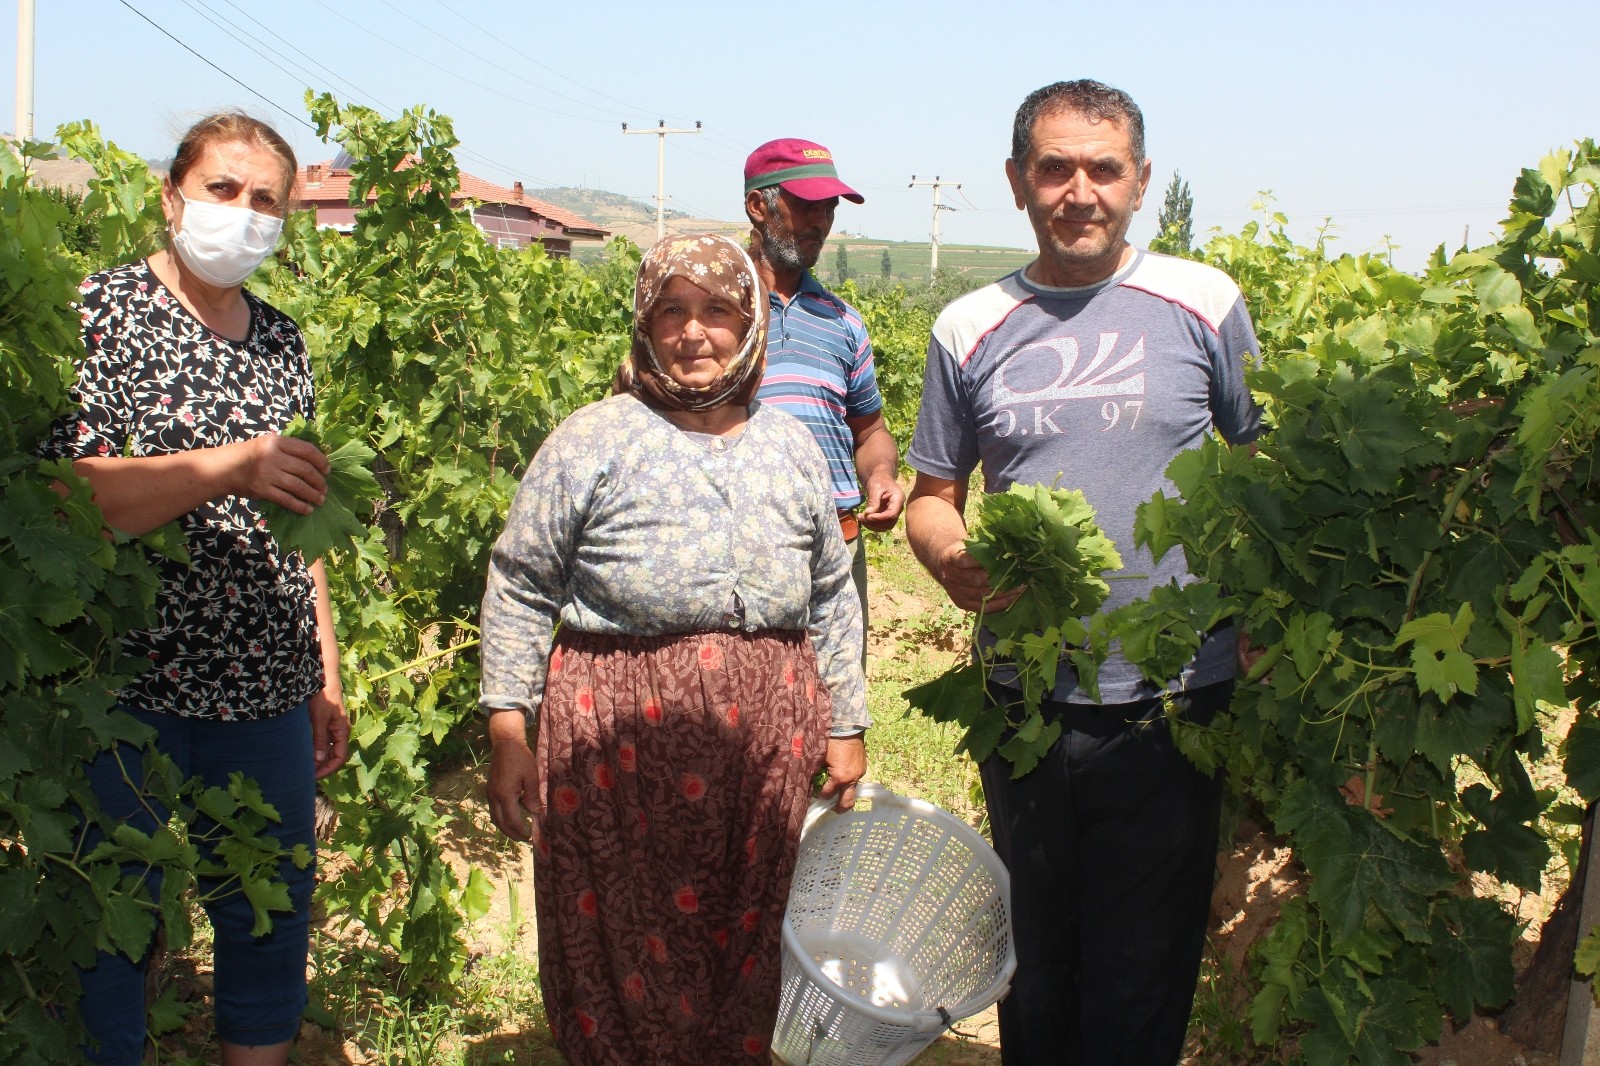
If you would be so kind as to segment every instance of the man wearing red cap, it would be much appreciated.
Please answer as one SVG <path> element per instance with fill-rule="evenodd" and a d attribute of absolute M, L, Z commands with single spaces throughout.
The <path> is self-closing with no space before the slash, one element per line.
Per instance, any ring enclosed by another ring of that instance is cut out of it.
<path fill-rule="evenodd" d="M 904 506 L 904 491 L 896 481 L 897 445 L 884 422 L 869 338 L 859 312 L 819 284 L 811 272 L 830 233 L 839 198 L 862 204 L 863 197 L 839 180 L 830 150 L 809 140 L 786 138 L 766 142 L 749 155 L 745 167 L 745 209 L 754 229 L 750 253 L 769 291 L 770 320 L 766 372 L 757 398 L 796 416 L 811 430 L 829 463 L 842 529 L 854 555 L 854 576 L 866 624 L 866 565 L 858 527 L 881 531 L 893 527 Z"/>

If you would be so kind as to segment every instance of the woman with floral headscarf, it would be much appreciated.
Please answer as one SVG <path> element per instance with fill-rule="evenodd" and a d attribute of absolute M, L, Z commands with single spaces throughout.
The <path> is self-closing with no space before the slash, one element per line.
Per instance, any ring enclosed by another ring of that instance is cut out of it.
<path fill-rule="evenodd" d="M 778 1003 L 780 929 L 801 826 L 817 770 L 829 772 L 821 793 L 848 809 L 864 765 L 865 702 L 859 611 L 823 456 L 808 431 L 791 416 L 753 401 L 764 364 L 767 299 L 745 250 L 723 237 L 704 235 L 659 241 L 640 265 L 631 355 L 617 375 L 616 395 L 577 411 L 550 435 L 530 465 L 493 554 L 482 614 L 482 702 L 493 743 L 488 795 L 495 824 L 510 837 L 533 841 L 541 984 L 555 1039 L 573 1065 L 765 1061 Z"/>

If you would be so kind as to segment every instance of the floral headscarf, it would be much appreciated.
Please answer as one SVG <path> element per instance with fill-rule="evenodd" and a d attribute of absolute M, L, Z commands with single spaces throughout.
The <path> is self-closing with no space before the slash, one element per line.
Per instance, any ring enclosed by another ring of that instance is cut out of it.
<path fill-rule="evenodd" d="M 617 371 L 613 392 L 631 392 L 647 404 L 658 409 L 702 411 L 727 403 L 749 405 L 759 387 L 765 365 L 768 313 L 766 293 L 748 253 L 739 243 L 716 234 L 699 234 L 663 239 L 653 246 L 640 264 L 634 300 L 634 328 L 630 356 Z M 741 348 L 715 381 L 701 389 L 684 386 L 670 377 L 659 364 L 648 336 L 651 313 L 669 281 L 681 275 L 703 291 L 726 300 L 738 308 L 746 324 Z"/>

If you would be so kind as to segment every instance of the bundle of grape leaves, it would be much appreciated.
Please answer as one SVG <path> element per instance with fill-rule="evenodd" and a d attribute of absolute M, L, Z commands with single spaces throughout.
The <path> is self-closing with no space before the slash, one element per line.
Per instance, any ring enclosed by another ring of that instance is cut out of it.
<path fill-rule="evenodd" d="M 984 566 L 997 593 L 1023 586 L 1022 595 L 1008 608 L 998 613 L 980 612 L 975 622 L 995 638 L 992 644 L 976 641 L 977 658 L 904 693 L 912 706 L 938 721 L 956 721 L 968 730 L 956 748 L 981 761 L 997 748 L 1013 765 L 1013 777 L 1030 771 L 1061 733 L 1059 722 L 1044 722 L 1040 712 L 1041 700 L 1054 689 L 1058 665 L 1064 654 L 1078 673 L 1079 683 L 1094 696 L 1099 665 L 1107 653 L 1106 617 L 1098 613 L 1110 590 L 1102 572 L 1119 570 L 1123 563 L 1112 541 L 1097 528 L 1094 511 L 1080 491 L 1016 484 L 1005 492 L 984 495 L 979 505 L 976 528 L 965 544 L 970 555 Z M 983 697 L 997 666 L 1015 667 L 1015 685 L 1023 694 L 1022 706 L 997 707 Z M 1009 726 L 1013 734 L 1000 743 Z"/>
<path fill-rule="evenodd" d="M 284 550 L 299 550 L 308 564 L 322 557 L 332 549 L 347 546 L 364 534 L 366 527 L 355 508 L 380 494 L 380 489 L 369 467 L 376 453 L 359 439 L 350 438 L 330 447 L 303 418 L 297 416 L 283 431 L 282 435 L 308 441 L 323 450 L 329 462 L 326 499 L 308 515 L 298 514 L 279 504 L 262 502 L 260 510 L 273 537 Z"/>

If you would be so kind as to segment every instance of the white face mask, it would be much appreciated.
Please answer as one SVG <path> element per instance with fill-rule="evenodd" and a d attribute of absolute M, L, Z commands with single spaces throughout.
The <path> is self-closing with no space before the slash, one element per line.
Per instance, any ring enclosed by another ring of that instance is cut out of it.
<path fill-rule="evenodd" d="M 179 190 L 178 195 L 185 205 L 181 230 L 174 235 L 172 244 L 187 267 L 203 280 L 215 286 L 226 287 L 241 284 L 274 249 L 282 230 L 283 219 L 244 208 L 202 201 L 191 201 Z"/>

